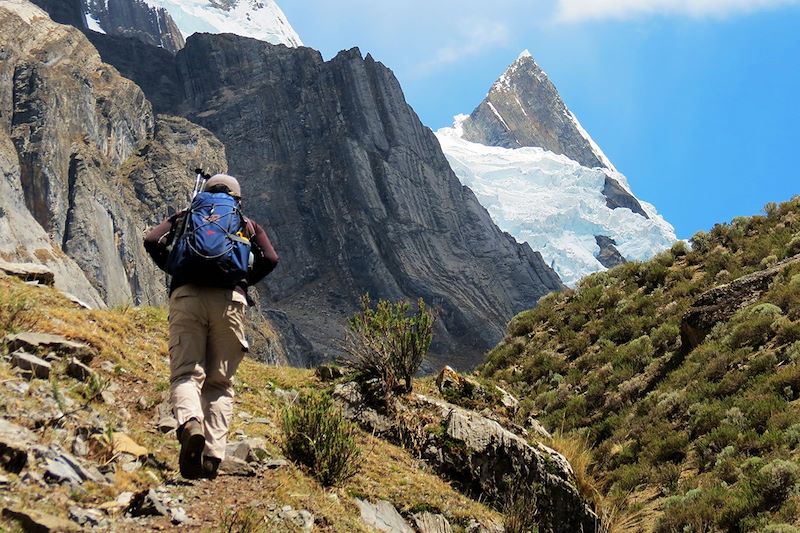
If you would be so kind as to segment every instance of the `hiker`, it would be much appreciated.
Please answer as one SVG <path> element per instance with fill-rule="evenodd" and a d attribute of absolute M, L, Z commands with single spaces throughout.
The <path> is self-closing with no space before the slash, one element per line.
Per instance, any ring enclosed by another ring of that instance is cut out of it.
<path fill-rule="evenodd" d="M 265 231 L 254 221 L 243 217 L 240 212 L 241 190 L 237 179 L 224 174 L 217 174 L 197 186 L 191 209 L 171 216 L 150 231 L 144 239 L 144 247 L 159 267 L 172 275 L 169 302 L 170 395 L 173 412 L 178 423 L 177 436 L 181 446 L 179 461 L 181 475 L 186 479 L 215 478 L 220 463 L 224 458 L 229 426 L 232 418 L 234 393 L 232 379 L 248 347 L 244 329 L 245 309 L 250 302 L 248 287 L 258 282 L 274 269 L 278 262 L 278 257 Z M 204 239 L 208 234 L 213 238 L 222 225 L 223 213 L 229 213 L 236 227 L 219 232 L 227 246 L 245 257 L 228 259 L 239 265 L 239 270 L 219 270 L 208 256 L 203 256 L 204 262 L 198 264 L 192 256 L 195 246 L 184 246 L 188 238 Z"/>

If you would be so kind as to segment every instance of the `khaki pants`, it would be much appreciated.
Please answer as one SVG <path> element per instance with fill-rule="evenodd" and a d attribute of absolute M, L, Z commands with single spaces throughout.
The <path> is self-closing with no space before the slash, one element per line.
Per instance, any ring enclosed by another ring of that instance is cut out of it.
<path fill-rule="evenodd" d="M 169 313 L 169 344 L 171 375 L 171 404 L 179 426 L 194 417 L 204 426 L 206 442 L 205 455 L 221 459 L 224 457 L 229 426 L 232 418 L 234 393 L 232 379 L 248 347 L 244 331 L 244 313 L 247 299 L 237 291 L 192 285 L 183 285 L 174 290 L 170 298 Z"/>

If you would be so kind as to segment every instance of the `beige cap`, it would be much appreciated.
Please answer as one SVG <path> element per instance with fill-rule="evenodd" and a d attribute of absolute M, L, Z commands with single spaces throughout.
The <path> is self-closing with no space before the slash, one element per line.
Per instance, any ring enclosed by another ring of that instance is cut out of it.
<path fill-rule="evenodd" d="M 215 185 L 223 185 L 227 186 L 232 196 L 241 198 L 241 189 L 238 180 L 230 175 L 222 174 L 216 174 L 207 181 L 203 189 L 207 191 Z"/>

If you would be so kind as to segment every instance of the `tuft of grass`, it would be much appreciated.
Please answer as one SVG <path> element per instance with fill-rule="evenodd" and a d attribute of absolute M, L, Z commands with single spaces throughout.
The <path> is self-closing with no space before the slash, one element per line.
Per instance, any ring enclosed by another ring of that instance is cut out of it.
<path fill-rule="evenodd" d="M 284 411 L 282 428 L 284 436 L 284 449 L 287 457 L 308 467 L 312 475 L 318 479 L 323 486 L 340 485 L 357 473 L 360 467 L 361 452 L 355 440 L 356 429 L 354 425 L 345 419 L 328 394 L 307 393 L 299 398 L 298 402 Z"/>

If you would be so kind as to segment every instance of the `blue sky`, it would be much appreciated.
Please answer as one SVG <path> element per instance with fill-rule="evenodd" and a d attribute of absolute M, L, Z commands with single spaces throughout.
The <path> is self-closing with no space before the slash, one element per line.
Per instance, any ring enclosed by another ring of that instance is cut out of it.
<path fill-rule="evenodd" d="M 354 0 L 279 0 L 280 5 L 304 42 L 330 58 L 339 50 L 356 46 L 389 66 L 400 80 L 408 100 L 426 125 L 434 129 L 451 124 L 453 114 L 471 112 L 497 77 L 526 47 L 549 75 L 565 101 L 618 168 L 626 174 L 636 195 L 654 204 L 682 239 L 739 215 L 757 214 L 768 201 L 782 201 L 800 193 L 800 14 L 800 0 L 472 0 L 408 0 L 401 2 Z"/>

